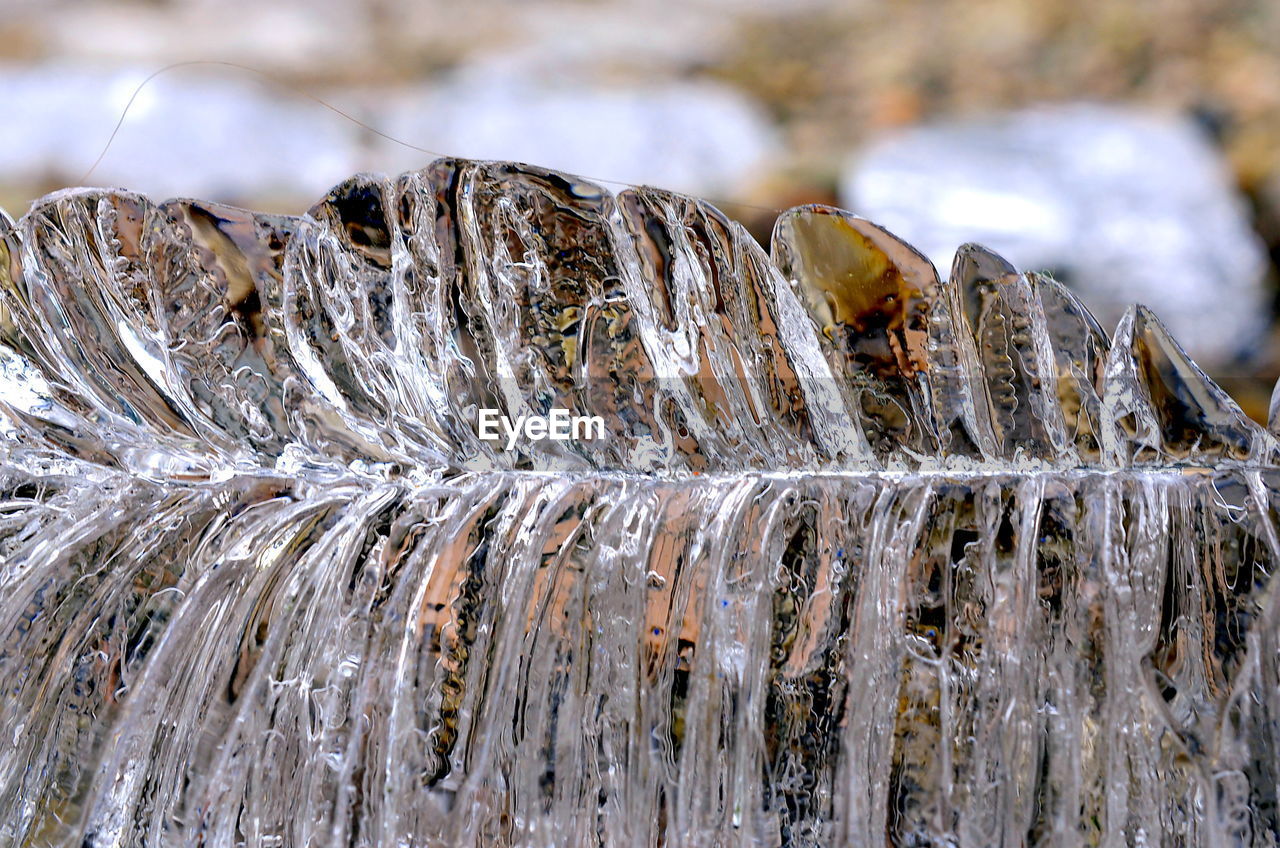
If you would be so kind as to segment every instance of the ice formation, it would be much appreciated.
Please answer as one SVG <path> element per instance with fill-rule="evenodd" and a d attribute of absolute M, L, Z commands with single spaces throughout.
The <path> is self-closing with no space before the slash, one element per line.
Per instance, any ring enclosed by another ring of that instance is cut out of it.
<path fill-rule="evenodd" d="M 1280 557 L 1277 445 L 1188 359 L 1150 310 L 1134 307 L 1109 336 L 1066 288 L 973 245 L 960 249 L 949 279 L 891 233 L 836 209 L 802 206 L 781 216 L 769 256 L 735 223 L 701 201 L 646 188 L 614 194 L 566 175 L 506 163 L 443 160 L 394 180 L 355 176 L 301 217 L 269 216 L 187 199 L 156 203 L 126 191 L 68 190 L 40 200 L 0 238 L 0 845 L 49 846 L 1206 846 L 1275 845 L 1280 834 L 1280 646 L 1271 573 Z M 487 407 L 515 416 L 561 409 L 606 420 L 604 439 L 503 443 L 477 438 L 477 412 Z"/>

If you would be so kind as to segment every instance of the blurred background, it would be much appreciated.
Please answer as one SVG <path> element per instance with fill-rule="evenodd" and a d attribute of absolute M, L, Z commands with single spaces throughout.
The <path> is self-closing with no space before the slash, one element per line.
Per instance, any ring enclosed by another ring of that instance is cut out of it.
<path fill-rule="evenodd" d="M 118 185 L 160 196 L 191 195 L 270 211 L 301 212 L 339 180 L 362 169 L 391 173 L 423 166 L 431 156 L 391 143 L 298 93 L 311 93 L 390 135 L 443 154 L 526 161 L 611 181 L 652 184 L 710 198 L 766 242 L 776 208 L 806 202 L 836 203 L 885 225 L 927 253 L 945 274 L 955 246 L 974 239 L 1002 252 L 1022 268 L 1049 270 L 1076 289 L 1109 327 L 1135 299 L 1153 307 L 1198 361 L 1262 421 L 1280 367 L 1280 336 L 1275 328 L 1280 231 L 1280 4 L 1273 0 L 944 0 L 883 3 L 860 0 L 579 0 L 575 2 L 352 0 L 0 0 L 0 90 L 8 117 L 0 125 L 0 204 L 17 218 L 38 195 L 73 184 Z M 162 65 L 212 59 L 250 66 L 269 78 L 227 66 L 186 66 L 159 76 L 140 93 L 105 159 L 85 178 L 138 84 Z"/>

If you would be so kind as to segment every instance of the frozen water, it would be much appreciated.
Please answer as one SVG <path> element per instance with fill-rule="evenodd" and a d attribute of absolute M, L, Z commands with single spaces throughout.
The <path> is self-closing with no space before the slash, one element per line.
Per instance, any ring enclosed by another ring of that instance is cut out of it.
<path fill-rule="evenodd" d="M 780 218 L 770 257 L 736 224 L 703 202 L 647 188 L 614 195 L 570 176 L 515 164 L 444 160 L 394 180 L 355 176 L 301 217 L 262 215 L 209 203 L 94 190 L 58 192 L 0 230 L 0 845 L 471 846 L 1274 845 L 1280 835 L 1277 618 L 1270 576 L 1280 558 L 1278 445 L 1193 364 L 1149 309 L 1133 308 L 1111 338 L 1066 288 L 975 245 L 963 246 L 946 281 L 910 246 L 873 224 L 829 207 L 798 207 Z M 514 416 L 564 409 L 606 421 L 603 439 L 487 441 L 478 436 L 479 408 Z"/>

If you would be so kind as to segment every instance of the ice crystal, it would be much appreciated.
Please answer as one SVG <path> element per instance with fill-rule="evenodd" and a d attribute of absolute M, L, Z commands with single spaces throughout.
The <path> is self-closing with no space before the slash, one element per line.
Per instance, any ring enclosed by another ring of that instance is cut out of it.
<path fill-rule="evenodd" d="M 947 278 L 893 234 L 838 209 L 801 206 L 780 217 L 770 254 L 708 203 L 649 188 L 612 194 L 576 178 L 514 164 L 443 160 L 394 180 L 355 176 L 298 218 L 99 189 L 55 193 L 0 230 L 0 845 L 475 846 L 1276 845 L 1280 660 L 1272 571 L 1280 558 L 1278 445 L 1192 363 L 1149 310 L 1135 306 L 1110 338 L 1067 288 L 969 244 Z M 558 409 L 605 419 L 605 438 L 503 442 L 478 437 L 479 409 L 526 416 Z"/>

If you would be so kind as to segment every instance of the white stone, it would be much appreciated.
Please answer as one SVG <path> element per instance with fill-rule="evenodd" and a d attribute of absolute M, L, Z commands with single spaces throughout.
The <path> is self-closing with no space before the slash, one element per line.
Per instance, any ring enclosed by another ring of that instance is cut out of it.
<path fill-rule="evenodd" d="M 922 250 L 946 275 L 957 245 L 972 241 L 990 247 L 1024 270 L 1052 270 L 1079 292 L 1106 327 L 1113 327 L 1126 306 L 1136 300 L 1156 309 L 1188 352 L 1204 366 L 1220 367 L 1257 343 L 1268 322 L 1263 282 L 1267 262 L 1261 241 L 1250 229 L 1243 202 L 1231 185 L 1226 164 L 1191 121 L 1087 104 L 1043 108 L 958 123 L 919 128 L 881 139 L 851 163 L 841 183 L 841 200 L 847 208 L 882 225 Z"/>

